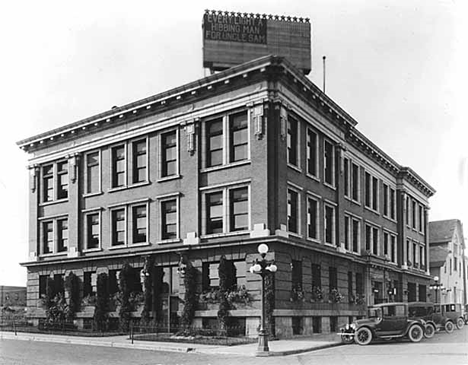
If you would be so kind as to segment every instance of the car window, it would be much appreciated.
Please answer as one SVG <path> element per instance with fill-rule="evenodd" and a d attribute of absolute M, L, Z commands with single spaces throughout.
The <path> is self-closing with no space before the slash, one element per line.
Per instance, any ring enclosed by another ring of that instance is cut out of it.
<path fill-rule="evenodd" d="M 381 312 L 380 308 L 369 308 L 368 311 L 368 317 L 371 318 L 380 318 L 381 316 Z"/>

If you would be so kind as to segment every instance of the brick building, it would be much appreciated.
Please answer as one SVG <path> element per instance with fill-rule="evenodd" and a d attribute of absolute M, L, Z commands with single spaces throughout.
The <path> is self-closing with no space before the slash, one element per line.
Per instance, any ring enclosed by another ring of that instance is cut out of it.
<path fill-rule="evenodd" d="M 386 301 L 425 300 L 430 280 L 428 262 L 428 200 L 435 190 L 410 168 L 401 166 L 357 130 L 357 122 L 284 58 L 266 56 L 165 92 L 18 142 L 19 147 L 30 154 L 30 261 L 24 264 L 28 271 L 28 305 L 31 316 L 36 319 L 45 316 L 39 298 L 45 293 L 48 277 L 53 277 L 59 291 L 65 275 L 72 270 L 82 281 L 81 298 L 95 294 L 96 273 L 107 272 L 115 292 L 117 275 L 125 260 L 140 271 L 149 254 L 164 274 L 163 321 L 176 322 L 183 305 L 184 286 L 178 272 L 181 256 L 198 270 L 197 292 L 202 293 L 215 289 L 219 283 L 217 268 L 221 255 L 234 264 L 238 286 L 245 286 L 253 300 L 230 311 L 231 317 L 250 335 L 255 335 L 260 313 L 260 276 L 250 273 L 249 268 L 258 256 L 257 246 L 264 242 L 271 248 L 266 258 L 275 260 L 278 269 L 274 279 L 274 318 L 276 335 L 284 337 L 315 332 L 333 332 L 341 324 L 364 313 L 365 305 Z M 216 324 L 217 307 L 199 303 L 193 324 L 201 327 Z M 77 318 L 91 317 L 92 310 L 84 305 Z"/>

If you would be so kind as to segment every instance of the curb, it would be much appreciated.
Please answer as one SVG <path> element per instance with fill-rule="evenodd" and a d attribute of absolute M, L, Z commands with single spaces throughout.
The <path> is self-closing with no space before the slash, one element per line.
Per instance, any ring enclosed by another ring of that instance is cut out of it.
<path fill-rule="evenodd" d="M 293 350 L 278 351 L 272 352 L 270 350 L 270 355 L 268 356 L 285 356 L 298 354 L 302 353 L 315 351 L 329 348 L 334 347 L 345 345 L 346 344 L 339 342 L 335 342 L 337 343 L 329 343 L 324 345 L 308 348 L 299 349 Z"/>

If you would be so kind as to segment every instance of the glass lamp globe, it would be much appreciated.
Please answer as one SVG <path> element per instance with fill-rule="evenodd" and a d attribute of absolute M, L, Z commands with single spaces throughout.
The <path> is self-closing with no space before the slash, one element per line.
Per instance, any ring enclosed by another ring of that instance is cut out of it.
<path fill-rule="evenodd" d="M 266 254 L 267 253 L 269 249 L 268 245 L 267 245 L 263 243 L 258 246 L 258 252 L 262 255 Z"/>

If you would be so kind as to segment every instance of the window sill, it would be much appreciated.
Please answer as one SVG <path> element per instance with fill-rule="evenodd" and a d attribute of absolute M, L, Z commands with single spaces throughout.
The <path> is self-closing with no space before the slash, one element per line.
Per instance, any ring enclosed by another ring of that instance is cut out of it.
<path fill-rule="evenodd" d="M 63 252 L 50 253 L 44 254 L 40 254 L 39 257 L 42 258 L 55 257 L 62 256 L 66 256 L 68 253 L 68 251 L 65 251 Z"/>
<path fill-rule="evenodd" d="M 92 248 L 90 249 L 83 249 L 82 251 L 83 253 L 96 252 L 102 251 L 102 248 Z"/>
<path fill-rule="evenodd" d="M 245 235 L 250 234 L 251 231 L 249 230 L 245 230 L 243 231 L 229 232 L 223 233 L 209 234 L 203 235 L 199 238 L 203 239 L 212 238 L 223 237 L 236 236 L 241 235 Z"/>
<path fill-rule="evenodd" d="M 144 182 L 136 183 L 131 185 L 127 185 L 119 187 L 112 188 L 108 189 L 108 193 L 111 193 L 129 189 L 136 188 L 149 185 L 152 183 L 148 181 L 146 181 Z"/>
<path fill-rule="evenodd" d="M 85 198 L 97 196 L 101 195 L 104 193 L 101 191 L 97 192 L 83 194 L 83 198 Z"/>
<path fill-rule="evenodd" d="M 148 246 L 151 244 L 148 242 L 145 242 L 141 243 L 134 243 L 122 245 L 108 247 L 110 248 L 107 249 L 111 250 L 126 249 L 130 249 L 134 247 L 141 247 Z"/>
<path fill-rule="evenodd" d="M 323 185 L 324 183 L 324 187 L 325 186 L 333 190 L 336 190 L 336 186 L 335 186 L 332 184 L 328 183 L 324 181 Z"/>
<path fill-rule="evenodd" d="M 380 213 L 377 211 L 369 207 L 365 206 L 364 205 L 365 210 L 369 211 L 375 214 L 380 216 Z"/>
<path fill-rule="evenodd" d="M 295 165 L 289 163 L 287 164 L 288 168 L 290 168 L 300 173 L 302 173 L 302 169 L 299 167 Z"/>
<path fill-rule="evenodd" d="M 304 238 L 303 235 L 302 235 L 298 233 L 287 231 L 289 235 L 289 236 L 302 239 Z"/>
<path fill-rule="evenodd" d="M 345 196 L 345 199 L 351 203 L 356 205 L 361 206 L 361 203 L 360 202 L 349 197 Z"/>
<path fill-rule="evenodd" d="M 389 217 L 390 216 L 382 215 L 385 219 L 393 223 L 397 223 L 398 222 L 394 219 Z"/>
<path fill-rule="evenodd" d="M 327 242 L 325 242 L 324 245 L 328 247 L 336 249 L 337 248 L 336 244 Z"/>
<path fill-rule="evenodd" d="M 177 239 L 169 239 L 157 241 L 156 244 L 169 244 L 180 243 L 183 241 L 179 238 L 175 238 Z"/>
<path fill-rule="evenodd" d="M 305 239 L 309 242 L 318 243 L 316 244 L 321 244 L 322 242 L 318 239 L 308 237 Z"/>
<path fill-rule="evenodd" d="M 306 173 L 306 176 L 311 179 L 316 181 L 319 182 L 321 181 L 318 177 L 312 174 L 308 173 Z"/>
<path fill-rule="evenodd" d="M 249 158 L 248 160 L 244 160 L 237 162 L 230 163 L 212 167 L 207 167 L 202 169 L 201 171 L 202 173 L 206 173 L 225 169 L 239 166 L 251 164 L 251 160 Z"/>
<path fill-rule="evenodd" d="M 169 181 L 176 180 L 181 178 L 183 177 L 179 174 L 175 175 L 173 175 L 165 177 L 163 177 L 157 180 L 158 183 L 163 183 Z"/>
<path fill-rule="evenodd" d="M 64 203 L 69 201 L 68 197 L 63 199 L 60 199 L 52 201 L 43 202 L 38 205 L 40 206 L 46 206 L 51 205 Z"/>

